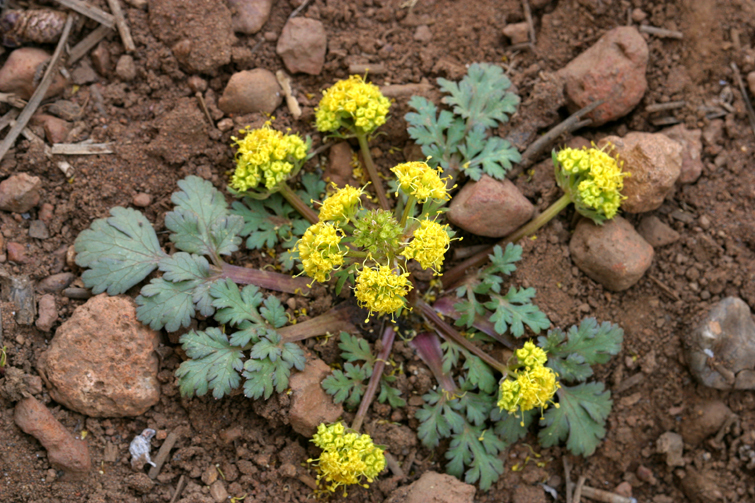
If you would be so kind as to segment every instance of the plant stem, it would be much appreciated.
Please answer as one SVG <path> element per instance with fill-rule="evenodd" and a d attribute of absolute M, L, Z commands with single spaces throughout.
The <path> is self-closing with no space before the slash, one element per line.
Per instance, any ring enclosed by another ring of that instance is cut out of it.
<path fill-rule="evenodd" d="M 308 285 L 310 282 L 309 278 L 299 277 L 295 278 L 288 275 L 270 271 L 265 271 L 232 265 L 227 263 L 223 263 L 218 279 L 229 278 L 238 284 L 250 284 L 271 290 L 294 294 L 307 295 L 311 292 Z"/>
<path fill-rule="evenodd" d="M 304 322 L 291 325 L 278 329 L 278 332 L 285 342 L 291 342 L 304 340 L 308 338 L 344 331 L 352 333 L 358 332 L 356 326 L 350 321 L 353 317 L 362 316 L 353 306 L 347 302 L 343 302 L 320 315 Z"/>
<path fill-rule="evenodd" d="M 374 186 L 378 199 L 380 207 L 385 210 L 389 210 L 390 206 L 384 189 L 382 183 L 372 159 L 369 149 L 366 133 L 357 132 L 356 136 L 359 142 L 368 175 Z"/>
<path fill-rule="evenodd" d="M 313 209 L 306 205 L 302 199 L 290 188 L 286 182 L 284 182 L 279 185 L 280 193 L 299 214 L 312 224 L 315 224 L 319 222 L 319 216 L 315 213 Z"/>
<path fill-rule="evenodd" d="M 355 416 L 351 427 L 354 431 L 359 432 L 368 409 L 372 402 L 380 382 L 387 360 L 390 355 L 395 338 L 395 330 L 391 324 L 384 331 L 382 339 L 383 346 L 381 351 L 378 356 L 364 396 L 361 401 L 360 406 Z"/>
<path fill-rule="evenodd" d="M 443 289 L 447 290 L 460 283 L 467 269 L 474 267 L 479 267 L 488 261 L 488 257 L 496 245 L 504 247 L 509 243 L 516 243 L 522 238 L 533 234 L 553 218 L 571 203 L 570 198 L 566 193 L 543 212 L 521 227 L 497 243 L 486 248 L 444 273 L 442 277 Z"/>
<path fill-rule="evenodd" d="M 508 372 L 508 367 L 485 352 L 476 345 L 472 343 L 441 318 L 433 308 L 421 299 L 418 298 L 415 303 L 415 307 L 418 308 L 422 315 L 436 328 L 438 332 L 444 339 L 453 341 L 475 355 L 482 359 L 485 363 L 506 376 Z"/>
<path fill-rule="evenodd" d="M 407 203 L 403 211 L 399 225 L 403 229 L 408 219 L 412 214 L 416 204 L 416 197 L 409 194 Z"/>

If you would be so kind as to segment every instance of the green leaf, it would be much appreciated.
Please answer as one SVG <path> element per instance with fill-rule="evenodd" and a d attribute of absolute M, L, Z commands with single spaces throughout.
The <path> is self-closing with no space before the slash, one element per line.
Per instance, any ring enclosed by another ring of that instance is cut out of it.
<path fill-rule="evenodd" d="M 267 359 L 275 363 L 280 357 L 283 349 L 278 346 L 281 340 L 280 336 L 276 333 L 271 331 L 267 335 L 267 337 L 260 337 L 260 340 L 252 347 L 250 355 L 252 359 L 262 360 Z"/>
<path fill-rule="evenodd" d="M 400 408 L 406 406 L 406 401 L 400 396 L 401 392 L 397 389 L 391 386 L 385 382 L 382 378 L 380 383 L 381 389 L 380 393 L 377 398 L 380 403 L 384 403 L 388 400 L 389 405 L 394 408 Z"/>
<path fill-rule="evenodd" d="M 521 260 L 522 254 L 522 246 L 508 243 L 504 252 L 499 245 L 494 246 L 493 254 L 489 255 L 491 265 L 485 269 L 483 275 L 503 274 L 509 276 L 517 269 L 515 263 Z"/>
<path fill-rule="evenodd" d="M 237 284 L 228 278 L 213 284 L 210 290 L 210 294 L 213 298 L 213 304 L 217 311 L 214 318 L 220 323 L 238 326 L 244 321 L 248 321 L 256 325 L 263 325 L 263 321 L 257 310 L 263 299 L 263 296 L 255 285 L 247 285 L 240 291 Z"/>
<path fill-rule="evenodd" d="M 464 370 L 467 370 L 467 381 L 476 386 L 485 393 L 491 394 L 497 390 L 497 380 L 489 366 L 483 362 L 480 358 L 465 351 L 465 359 Z"/>
<path fill-rule="evenodd" d="M 158 262 L 167 256 L 160 248 L 155 231 L 147 219 L 138 211 L 128 208 L 115 207 L 110 210 L 111 217 L 94 221 L 90 228 L 81 232 L 75 241 L 76 262 L 79 266 L 89 268 L 82 276 L 83 283 L 96 295 L 105 291 L 110 295 L 122 294 L 145 278 L 158 266 Z"/>
<path fill-rule="evenodd" d="M 446 472 L 461 479 L 463 473 L 465 483 L 473 484 L 479 481 L 479 488 L 486 492 L 504 471 L 503 462 L 497 457 L 507 446 L 490 430 L 486 430 L 481 426 L 472 426 L 466 423 L 461 431 L 453 436 L 445 456 L 449 461 L 446 467 Z M 464 475 L 465 466 L 470 467 Z"/>
<path fill-rule="evenodd" d="M 245 362 L 243 376 L 247 379 L 244 384 L 244 392 L 245 396 L 255 399 L 262 397 L 267 400 L 274 391 L 278 393 L 284 392 L 288 386 L 291 366 L 286 362 L 281 359 L 274 362 L 267 359 L 260 360 L 250 359 Z"/>
<path fill-rule="evenodd" d="M 452 370 L 458 363 L 461 352 L 461 348 L 457 344 L 444 341 L 440 344 L 443 351 L 443 357 L 442 372 L 445 374 L 450 374 Z"/>
<path fill-rule="evenodd" d="M 298 371 L 303 371 L 305 367 L 306 359 L 304 352 L 300 346 L 294 343 L 287 342 L 283 344 L 280 357 L 285 362 L 291 367 L 295 367 Z"/>
<path fill-rule="evenodd" d="M 239 373 L 242 369 L 242 362 L 243 352 L 238 348 L 230 345 L 225 334 L 217 328 L 209 327 L 203 332 L 191 331 L 181 336 L 180 341 L 185 352 L 191 360 L 184 361 L 176 372 L 179 382 L 179 390 L 184 397 L 194 395 L 203 396 L 212 389 L 214 398 L 219 399 L 240 385 L 240 378 Z"/>
<path fill-rule="evenodd" d="M 233 202 L 231 213 L 243 219 L 244 224 L 240 232 L 241 236 L 248 236 L 246 243 L 247 248 L 252 249 L 273 248 L 279 241 L 288 242 L 296 236 L 295 231 L 301 236 L 308 226 L 298 222 L 303 220 L 283 198 L 280 194 L 274 193 L 264 200 L 257 200 L 250 197 L 244 197 L 243 202 L 237 201 Z"/>
<path fill-rule="evenodd" d="M 547 410 L 541 422 L 544 427 L 540 430 L 539 437 L 540 442 L 543 447 L 550 447 L 565 439 L 567 448 L 574 454 L 588 456 L 592 455 L 606 432 L 605 427 L 605 422 L 611 410 L 612 404 L 609 391 L 605 390 L 602 382 L 583 383 L 573 387 L 562 386 L 558 391 L 559 403 L 559 408 L 552 407 Z"/>
<path fill-rule="evenodd" d="M 365 361 L 371 368 L 374 364 L 375 358 L 367 341 L 360 337 L 351 335 L 343 330 L 340 334 L 340 338 L 341 342 L 338 347 L 342 350 L 342 358 L 348 362 Z"/>
<path fill-rule="evenodd" d="M 264 305 L 260 310 L 261 315 L 269 324 L 275 328 L 280 328 L 288 323 L 288 318 L 286 314 L 285 309 L 280 301 L 277 297 L 271 295 L 264 300 Z"/>
<path fill-rule="evenodd" d="M 452 433 L 461 431 L 463 427 L 466 423 L 464 417 L 452 408 L 448 400 L 443 395 L 442 391 L 432 390 L 423 396 L 425 403 L 422 408 L 417 411 L 415 417 L 421 422 L 417 430 L 418 437 L 425 447 L 433 449 L 439 445 L 440 439 L 449 437 Z"/>
<path fill-rule="evenodd" d="M 490 414 L 491 410 L 495 404 L 495 399 L 493 395 L 481 393 L 475 393 L 467 391 L 456 399 L 450 402 L 454 410 L 464 413 L 468 422 L 476 426 L 482 426 Z"/>
<path fill-rule="evenodd" d="M 302 189 L 296 192 L 299 197 L 310 207 L 314 207 L 313 201 L 320 201 L 323 195 L 326 191 L 327 184 L 319 175 L 312 173 L 304 173 L 301 178 Z"/>
<path fill-rule="evenodd" d="M 210 268 L 209 263 L 203 256 L 179 252 L 171 256 L 168 256 L 162 259 L 159 264 L 159 268 L 163 273 L 163 279 L 170 282 L 192 281 L 196 284 L 203 281 L 210 276 Z"/>
<path fill-rule="evenodd" d="M 496 405 L 492 409 L 490 417 L 495 424 L 494 431 L 504 443 L 511 445 L 526 436 L 529 427 L 532 423 L 536 416 L 540 414 L 540 409 L 533 409 L 523 412 L 518 412 L 514 415 L 507 412 L 502 412 Z"/>
<path fill-rule="evenodd" d="M 321 385 L 326 392 L 334 397 L 334 403 L 340 403 L 345 402 L 349 408 L 356 408 L 359 404 L 362 397 L 366 389 L 365 380 L 369 379 L 371 373 L 371 369 L 366 369 L 359 365 L 355 365 L 351 363 L 344 363 L 344 371 L 336 369 L 332 373 L 323 380 Z"/>
<path fill-rule="evenodd" d="M 533 332 L 537 333 L 549 327 L 550 323 L 545 314 L 540 311 L 538 307 L 532 304 L 531 300 L 535 295 L 535 288 L 516 289 L 512 285 L 506 295 L 492 295 L 490 301 L 484 305 L 493 312 L 489 320 L 495 324 L 494 328 L 498 334 L 502 334 L 509 330 L 516 337 L 522 337 L 525 323 Z"/>
<path fill-rule="evenodd" d="M 486 174 L 498 180 L 503 180 L 508 172 L 512 167 L 512 163 L 521 161 L 521 155 L 507 140 L 494 136 L 489 137 L 485 127 L 478 125 L 468 133 L 464 143 L 458 146 L 458 150 L 462 157 L 462 166 L 468 176 L 474 180 L 479 180 L 482 174 Z"/>
<path fill-rule="evenodd" d="M 193 294 L 195 286 L 195 281 L 187 281 L 175 283 L 167 281 L 162 278 L 153 278 L 150 283 L 142 288 L 141 293 L 136 299 L 137 309 L 136 308 L 137 319 L 143 323 L 148 324 L 152 329 L 157 330 L 164 328 L 169 332 L 177 331 L 182 327 L 188 327 L 195 312 L 195 308 Z"/>
<path fill-rule="evenodd" d="M 484 314 L 484 309 L 482 305 L 476 301 L 464 300 L 454 305 L 454 309 L 459 313 L 459 317 L 455 320 L 454 324 L 461 327 L 472 328 L 476 316 L 479 315 Z"/>

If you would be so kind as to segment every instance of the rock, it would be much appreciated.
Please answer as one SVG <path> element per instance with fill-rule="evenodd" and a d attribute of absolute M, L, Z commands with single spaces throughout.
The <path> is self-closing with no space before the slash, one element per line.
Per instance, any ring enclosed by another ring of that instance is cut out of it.
<path fill-rule="evenodd" d="M 14 367 L 6 366 L 4 369 L 4 377 L 0 378 L 0 398 L 13 402 L 17 402 L 28 396 L 41 394 L 43 387 L 41 377 L 25 373 L 23 370 Z"/>
<path fill-rule="evenodd" d="M 640 235 L 654 248 L 661 247 L 676 242 L 680 237 L 679 233 L 666 224 L 661 221 L 658 217 L 653 215 L 644 217 L 637 229 Z"/>
<path fill-rule="evenodd" d="M 679 124 L 663 130 L 660 132 L 669 138 L 679 143 L 682 147 L 682 162 L 680 175 L 677 182 L 681 184 L 686 184 L 695 182 L 701 175 L 703 167 L 703 163 L 701 158 L 702 146 L 702 130 L 698 129 L 688 130 L 681 124 Z"/>
<path fill-rule="evenodd" d="M 548 499 L 546 499 L 545 493 L 541 487 L 537 486 L 517 484 L 514 488 L 512 503 L 548 503 Z"/>
<path fill-rule="evenodd" d="M 625 498 L 632 499 L 632 485 L 628 481 L 624 481 L 619 484 L 615 487 L 613 492 Z"/>
<path fill-rule="evenodd" d="M 225 501 L 228 497 L 228 493 L 225 487 L 225 483 L 221 480 L 216 480 L 210 487 L 210 494 L 213 499 L 216 503 L 221 503 Z"/>
<path fill-rule="evenodd" d="M 138 193 L 133 197 L 132 202 L 134 206 L 140 207 L 144 208 L 149 206 L 152 202 L 152 197 L 150 194 L 142 193 Z"/>
<path fill-rule="evenodd" d="M 659 133 L 648 133 L 632 132 L 621 138 L 614 136 L 604 137 L 597 146 L 602 147 L 609 143 L 615 147 L 610 153 L 622 162 L 622 170 L 631 174 L 624 179 L 624 188 L 622 193 L 626 198 L 620 207 L 625 211 L 631 213 L 639 213 L 651 211 L 660 207 L 666 197 L 672 190 L 681 173 L 682 149 L 680 144 Z"/>
<path fill-rule="evenodd" d="M 44 65 L 52 57 L 45 51 L 37 48 L 23 47 L 13 51 L 8 57 L 0 72 L 0 92 L 12 93 L 17 97 L 28 101 L 37 87 L 38 81 L 34 79 L 38 72 L 44 73 L 44 66 L 40 70 L 40 65 Z M 49 98 L 61 93 L 64 89 L 67 83 L 66 79 L 61 75 L 57 75 L 44 97 Z"/>
<path fill-rule="evenodd" d="M 647 18 L 647 15 L 642 9 L 638 8 L 634 8 L 631 14 L 632 20 L 633 22 L 639 23 Z"/>
<path fill-rule="evenodd" d="M 529 41 L 529 25 L 525 22 L 521 22 L 507 25 L 503 30 L 503 34 L 510 39 L 511 44 L 513 45 L 525 43 Z"/>
<path fill-rule="evenodd" d="M 8 242 L 6 250 L 7 250 L 7 258 L 10 262 L 23 263 L 28 263 L 30 259 L 26 254 L 26 248 L 22 245 L 18 243 L 12 242 Z"/>
<path fill-rule="evenodd" d="M 723 141 L 724 129 L 724 121 L 721 119 L 714 119 L 702 130 L 702 137 L 707 146 L 715 146 Z"/>
<path fill-rule="evenodd" d="M 331 373 L 331 368 L 321 360 L 316 358 L 308 358 L 304 371 L 296 373 L 289 379 L 289 386 L 292 390 L 291 405 L 289 415 L 289 420 L 292 427 L 297 433 L 309 438 L 315 433 L 319 424 L 324 423 L 331 423 L 338 419 L 343 413 L 343 407 L 333 403 L 332 397 L 326 394 L 321 385 L 322 380 Z"/>
<path fill-rule="evenodd" d="M 667 431 L 659 437 L 656 443 L 657 452 L 661 454 L 666 454 L 666 462 L 669 467 L 684 466 L 685 462 L 683 458 L 683 449 L 684 449 L 682 436 L 675 432 Z"/>
<path fill-rule="evenodd" d="M 194 75 L 188 79 L 188 84 L 193 93 L 199 92 L 203 93 L 208 89 L 208 84 L 206 80 L 198 76 Z"/>
<path fill-rule="evenodd" d="M 294 73 L 302 72 L 314 75 L 320 75 L 324 64 L 327 42 L 326 34 L 323 24 L 319 21 L 307 18 L 295 17 L 287 21 L 278 40 L 276 49 L 277 53 L 282 59 L 289 72 Z"/>
<path fill-rule="evenodd" d="M 464 483 L 452 476 L 431 471 L 426 471 L 418 480 L 407 486 L 400 487 L 391 493 L 385 503 L 473 503 L 476 490 L 475 486 Z"/>
<path fill-rule="evenodd" d="M 208 134 L 207 120 L 199 108 L 194 98 L 181 98 L 173 110 L 157 119 L 155 125 L 159 132 L 157 136 L 147 147 L 149 153 L 161 157 L 168 163 L 178 165 L 183 164 L 194 156 L 204 155 L 207 150 L 211 148 L 211 144 Z"/>
<path fill-rule="evenodd" d="M 230 114 L 246 114 L 258 112 L 271 115 L 282 102 L 281 88 L 274 74 L 266 69 L 258 68 L 253 70 L 235 73 L 229 81 L 218 103 L 218 107 L 224 112 Z"/>
<path fill-rule="evenodd" d="M 697 380 L 706 386 L 722 390 L 739 389 L 755 389 L 755 324 L 752 319 L 750 308 L 745 302 L 736 297 L 727 297 L 716 304 L 702 322 L 685 337 L 685 347 L 686 357 L 690 370 Z"/>
<path fill-rule="evenodd" d="M 589 219 L 582 219 L 577 226 L 570 243 L 571 256 L 574 262 L 586 275 L 612 291 L 623 291 L 634 285 L 651 265 L 654 254 L 653 248 L 637 233 L 629 222 L 617 216 L 600 226 L 596 225 Z"/>
<path fill-rule="evenodd" d="M 712 503 L 725 501 L 724 496 L 717 483 L 717 480 L 720 476 L 718 472 L 708 471 L 699 472 L 689 466 L 686 470 L 686 474 L 681 481 L 682 491 L 687 496 L 689 503 Z"/>
<path fill-rule="evenodd" d="M 47 140 L 52 144 L 65 142 L 66 137 L 73 127 L 71 123 L 57 117 L 50 115 L 38 113 L 33 116 L 31 120 L 33 124 L 41 125 L 43 127 Z"/>
<path fill-rule="evenodd" d="M 489 237 L 502 237 L 511 233 L 529 220 L 534 212 L 534 206 L 524 197 L 516 186 L 509 180 L 498 181 L 486 175 L 482 175 L 478 182 L 471 181 L 466 184 L 452 200 L 447 216 L 449 221 L 467 231 L 477 235 Z"/>
<path fill-rule="evenodd" d="M 578 56 L 557 73 L 565 79 L 565 88 L 571 112 L 575 112 L 596 100 L 605 99 L 605 103 L 586 116 L 594 121 L 592 126 L 598 126 L 626 115 L 640 102 L 647 88 L 647 83 L 645 75 L 648 61 L 648 48 L 644 39 L 634 27 L 618 27 L 603 35 L 594 45 Z"/>
<path fill-rule="evenodd" d="M 0 183 L 0 210 L 5 211 L 19 213 L 23 213 L 27 212 L 36 206 L 40 200 L 40 194 L 41 182 L 39 178 L 35 176 L 31 176 L 26 173 L 20 173 L 11 176 Z"/>
<path fill-rule="evenodd" d="M 335 183 L 340 188 L 349 185 L 356 186 L 357 182 L 353 177 L 353 170 L 352 161 L 353 151 L 347 142 L 339 142 L 332 146 L 328 154 L 328 160 L 327 165 L 323 171 L 323 180 Z"/>
<path fill-rule="evenodd" d="M 243 33 L 249 35 L 257 33 L 262 28 L 269 18 L 273 2 L 273 0 L 227 0 L 233 13 L 232 21 L 234 32 Z"/>
<path fill-rule="evenodd" d="M 71 72 L 71 79 L 74 84 L 80 86 L 92 83 L 98 81 L 99 77 L 88 61 L 82 60 L 80 64 Z"/>
<path fill-rule="evenodd" d="M 50 237 L 47 227 L 43 221 L 39 220 L 34 220 L 30 223 L 29 232 L 29 237 L 42 240 L 47 239 Z"/>
<path fill-rule="evenodd" d="M 51 330 L 52 326 L 58 319 L 58 314 L 54 295 L 47 294 L 42 296 L 41 296 L 38 302 L 38 318 L 35 324 L 38 329 L 45 332 L 49 332 Z"/>
<path fill-rule="evenodd" d="M 225 3 L 214 0 L 193 0 L 189 2 L 182 0 L 150 0 L 148 10 L 151 33 L 163 42 L 172 47 L 173 53 L 181 66 L 190 73 L 217 74 L 219 68 L 229 63 L 231 59 L 231 48 L 235 39 L 233 34 L 231 13 Z"/>
<path fill-rule="evenodd" d="M 137 75 L 137 70 L 132 56 L 128 54 L 123 54 L 119 59 L 116 65 L 115 72 L 120 79 L 124 81 L 129 82 L 135 79 Z"/>
<path fill-rule="evenodd" d="M 427 25 L 421 25 L 416 28 L 413 38 L 414 40 L 425 44 L 431 41 L 433 37 L 432 33 Z"/>
<path fill-rule="evenodd" d="M 107 76 L 110 72 L 112 63 L 110 57 L 110 52 L 105 44 L 106 43 L 100 43 L 95 49 L 90 52 L 90 57 L 94 68 L 101 76 Z"/>
<path fill-rule="evenodd" d="M 50 223 L 54 215 L 54 211 L 55 207 L 49 203 L 43 203 L 39 211 L 38 215 L 40 220 L 46 224 Z"/>
<path fill-rule="evenodd" d="M 130 297 L 101 294 L 90 299 L 74 311 L 73 315 L 58 328 L 48 350 L 41 354 L 37 368 L 50 389 L 50 396 L 56 401 L 73 410 L 91 417 L 113 417 L 136 416 L 142 414 L 159 401 L 159 383 L 157 379 L 158 362 L 155 350 L 159 344 L 159 333 L 150 329 L 137 320 L 134 301 Z"/>
<path fill-rule="evenodd" d="M 37 290 L 43 293 L 56 293 L 71 285 L 75 279 L 75 274 L 68 272 L 60 273 L 49 276 L 39 282 L 37 286 Z"/>
<path fill-rule="evenodd" d="M 725 422 L 734 414 L 724 402 L 716 400 L 696 404 L 684 417 L 681 426 L 681 434 L 685 442 L 693 446 L 697 446 L 703 442 L 707 437 L 717 433 Z"/>
<path fill-rule="evenodd" d="M 84 476 L 91 469 L 91 461 L 87 445 L 84 441 L 75 439 L 53 415 L 46 406 L 32 397 L 28 397 L 17 403 L 14 413 L 14 420 L 16 424 L 22 431 L 35 437 L 47 451 L 48 460 L 53 468 L 64 471 L 72 477 Z"/>
<path fill-rule="evenodd" d="M 126 484 L 129 488 L 133 490 L 138 494 L 147 494 L 152 491 L 155 483 L 145 472 L 138 473 L 132 474 L 126 477 Z"/>

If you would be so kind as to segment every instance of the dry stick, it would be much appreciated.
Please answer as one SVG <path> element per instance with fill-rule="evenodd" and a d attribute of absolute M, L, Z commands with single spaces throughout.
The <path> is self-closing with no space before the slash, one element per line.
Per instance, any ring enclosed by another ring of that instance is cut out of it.
<path fill-rule="evenodd" d="M 583 475 L 579 477 L 579 478 L 575 488 L 573 496 L 572 503 L 581 503 L 581 499 L 583 487 L 587 477 Z"/>
<path fill-rule="evenodd" d="M 306 321 L 278 329 L 278 332 L 284 342 L 291 342 L 303 340 L 312 337 L 320 336 L 329 333 L 337 333 L 345 331 L 351 334 L 359 330 L 351 321 L 352 317 L 358 312 L 353 304 L 347 302 L 343 302 L 324 313 Z"/>
<path fill-rule="evenodd" d="M 61 143 L 57 144 L 53 144 L 51 148 L 51 154 L 56 155 L 91 155 L 110 154 L 115 153 L 111 149 L 113 143 Z"/>
<path fill-rule="evenodd" d="M 148 475 L 151 479 L 155 479 L 160 472 L 163 465 L 167 459 L 172 448 L 173 448 L 179 437 L 175 432 L 171 432 L 161 446 L 154 461 L 155 466 L 150 469 Z"/>
<path fill-rule="evenodd" d="M 120 5 L 119 0 L 107 0 L 114 18 L 115 24 L 117 27 L 126 52 L 134 52 L 136 48 L 127 23 Z"/>
<path fill-rule="evenodd" d="M 536 42 L 536 35 L 532 16 L 530 6 L 528 0 L 522 0 L 523 5 L 524 9 L 525 19 L 528 25 L 530 39 L 530 43 L 534 45 Z"/>
<path fill-rule="evenodd" d="M 11 129 L 0 145 L 0 161 L 11 147 L 43 100 L 57 73 L 57 67 L 63 53 L 64 48 L 71 31 L 75 15 L 69 14 L 63 31 L 54 53 L 50 60 L 44 76 L 32 96 L 27 105 L 18 117 L 15 124 Z"/>
<path fill-rule="evenodd" d="M 288 19 L 290 19 L 296 17 L 302 10 L 306 8 L 311 1 L 312 0 L 304 0 L 304 2 L 291 13 Z"/>
<path fill-rule="evenodd" d="M 174 494 L 169 503 L 175 503 L 179 500 L 182 493 L 187 484 L 185 475 L 181 475 L 177 484 Z"/>
<path fill-rule="evenodd" d="M 85 55 L 101 41 L 114 31 L 112 29 L 104 25 L 100 25 L 71 49 L 69 52 L 69 56 L 68 61 L 69 65 L 77 61 Z"/>
<path fill-rule="evenodd" d="M 668 111 L 682 108 L 688 103 L 684 100 L 679 100 L 681 101 L 676 101 L 664 103 L 653 104 L 646 106 L 645 111 L 651 113 L 663 111 Z"/>
<path fill-rule="evenodd" d="M 573 503 L 572 494 L 573 496 L 573 489 L 574 485 L 570 477 L 571 467 L 569 462 L 566 456 L 562 457 L 563 464 L 566 489 L 566 503 Z"/>
<path fill-rule="evenodd" d="M 114 16 L 100 9 L 90 5 L 80 0 L 57 0 L 58 3 L 96 21 L 101 24 L 111 28 L 115 27 L 115 20 Z"/>
<path fill-rule="evenodd" d="M 658 37 L 665 38 L 683 39 L 684 36 L 682 32 L 670 30 L 646 25 L 642 25 L 638 28 L 640 32 L 647 33 Z"/>
<path fill-rule="evenodd" d="M 359 432 L 362 425 L 368 409 L 372 402 L 381 379 L 386 363 L 391 351 L 395 338 L 395 330 L 393 326 L 388 326 L 383 333 L 382 339 L 383 347 L 377 358 L 367 387 L 351 426 L 354 431 Z"/>
<path fill-rule="evenodd" d="M 735 62 L 731 62 L 731 67 L 734 71 L 734 75 L 745 103 L 748 117 L 751 127 L 755 134 L 755 111 L 749 97 L 739 70 Z"/>
<path fill-rule="evenodd" d="M 380 207 L 384 210 L 390 210 L 390 206 L 384 189 L 382 183 L 372 159 L 369 149 L 366 133 L 358 133 L 356 134 L 360 147 L 369 178 L 372 182 L 376 192 Z"/>
<path fill-rule="evenodd" d="M 659 279 L 654 276 L 649 274 L 648 277 L 665 293 L 671 297 L 674 301 L 680 301 L 681 299 L 677 292 L 668 286 Z"/>
<path fill-rule="evenodd" d="M 310 281 L 308 278 L 298 277 L 294 278 L 286 274 L 237 266 L 227 263 L 223 263 L 218 279 L 231 278 L 236 284 L 250 284 L 270 290 L 294 294 L 309 295 L 310 291 L 309 285 Z"/>
<path fill-rule="evenodd" d="M 590 487 L 586 485 L 582 487 L 582 492 L 585 497 L 605 503 L 637 503 L 636 498 L 628 498 L 614 493 Z"/>
<path fill-rule="evenodd" d="M 283 90 L 287 105 L 291 114 L 294 119 L 298 119 L 301 117 L 302 113 L 301 109 L 296 99 L 292 94 L 291 79 L 284 71 L 278 70 L 275 75 L 278 82 Z"/>
<path fill-rule="evenodd" d="M 13 108 L 6 113 L 0 120 L 0 131 L 1 131 L 13 123 L 15 123 L 16 118 L 20 112 L 18 109 Z"/>
<path fill-rule="evenodd" d="M 215 125 L 210 114 L 203 96 L 201 92 L 197 91 L 195 95 L 202 110 L 211 127 L 211 128 L 215 129 Z"/>

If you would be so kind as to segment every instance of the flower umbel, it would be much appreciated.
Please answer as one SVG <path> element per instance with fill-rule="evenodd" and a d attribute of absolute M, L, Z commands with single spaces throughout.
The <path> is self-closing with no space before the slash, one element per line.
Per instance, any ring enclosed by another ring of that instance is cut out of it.
<path fill-rule="evenodd" d="M 323 450 L 319 458 L 307 460 L 311 463 L 315 463 L 318 471 L 317 482 L 323 481 L 327 492 L 335 492 L 337 487 L 358 484 L 368 488 L 368 484 L 363 484 L 362 479 L 371 484 L 385 467 L 385 459 L 383 450 L 375 445 L 369 435 L 352 432 L 348 432 L 341 422 L 327 426 L 320 423 L 316 434 L 312 437 L 312 442 Z"/>
<path fill-rule="evenodd" d="M 544 366 L 547 361 L 547 355 L 545 351 L 530 341 L 527 341 L 522 348 L 518 349 L 515 353 L 518 361 L 526 367 L 533 368 L 537 366 Z"/>
<path fill-rule="evenodd" d="M 237 166 L 231 180 L 231 187 L 241 193 L 254 188 L 262 182 L 270 189 L 285 180 L 294 168 L 297 161 L 305 159 L 307 152 L 307 144 L 296 134 L 287 135 L 271 128 L 269 120 L 263 127 L 252 130 L 248 128 L 239 131 L 246 136 L 240 139 L 236 137 L 231 138 L 238 148 L 236 156 Z"/>
<path fill-rule="evenodd" d="M 409 273 L 395 274 L 389 266 L 381 266 L 377 268 L 363 267 L 356 279 L 355 294 L 360 306 L 369 309 L 370 313 L 376 312 L 380 314 L 393 314 L 404 306 L 406 294 L 413 288 L 408 278 Z"/>
<path fill-rule="evenodd" d="M 339 247 L 341 236 L 338 229 L 331 224 L 321 222 L 309 227 L 302 237 L 297 243 L 297 247 L 304 271 L 310 277 L 319 282 L 329 281 L 331 271 L 340 267 L 343 263 L 343 259 L 346 252 Z"/>
<path fill-rule="evenodd" d="M 450 199 L 447 190 L 445 180 L 440 178 L 441 168 L 435 170 L 429 166 L 425 161 L 420 162 L 409 162 L 398 165 L 391 169 L 397 176 L 401 190 L 408 194 L 413 195 L 420 202 L 424 202 L 428 199 L 436 199 L 443 200 Z"/>
<path fill-rule="evenodd" d="M 358 189 L 351 186 L 345 186 L 323 201 L 319 214 L 320 221 L 335 221 L 337 222 L 347 220 L 353 216 L 360 203 L 361 195 L 365 192 L 360 188 Z"/>
<path fill-rule="evenodd" d="M 412 240 L 404 250 L 403 254 L 406 258 L 417 260 L 423 269 L 431 268 L 437 276 L 439 272 L 442 267 L 445 253 L 448 249 L 450 241 L 447 231 L 448 226 L 439 224 L 431 220 L 422 220 L 418 229 L 414 231 L 414 236 Z"/>
<path fill-rule="evenodd" d="M 540 348 L 536 346 L 531 342 L 527 342 L 522 349 L 516 350 L 516 356 L 519 363 L 524 368 L 511 372 L 500 384 L 500 397 L 497 404 L 501 410 L 505 410 L 514 415 L 519 411 L 524 412 L 536 408 L 543 410 L 548 407 L 549 403 L 553 403 L 553 397 L 560 386 L 552 369 L 544 366 L 547 360 L 547 354 Z M 554 407 L 560 407 L 556 403 Z"/>
<path fill-rule="evenodd" d="M 352 75 L 349 79 L 341 80 L 325 91 L 316 111 L 316 128 L 322 132 L 335 132 L 343 126 L 349 128 L 354 127 L 368 134 L 386 122 L 386 118 L 390 105 L 390 101 L 384 97 L 377 86 L 364 81 L 364 78 L 358 75 Z"/>

